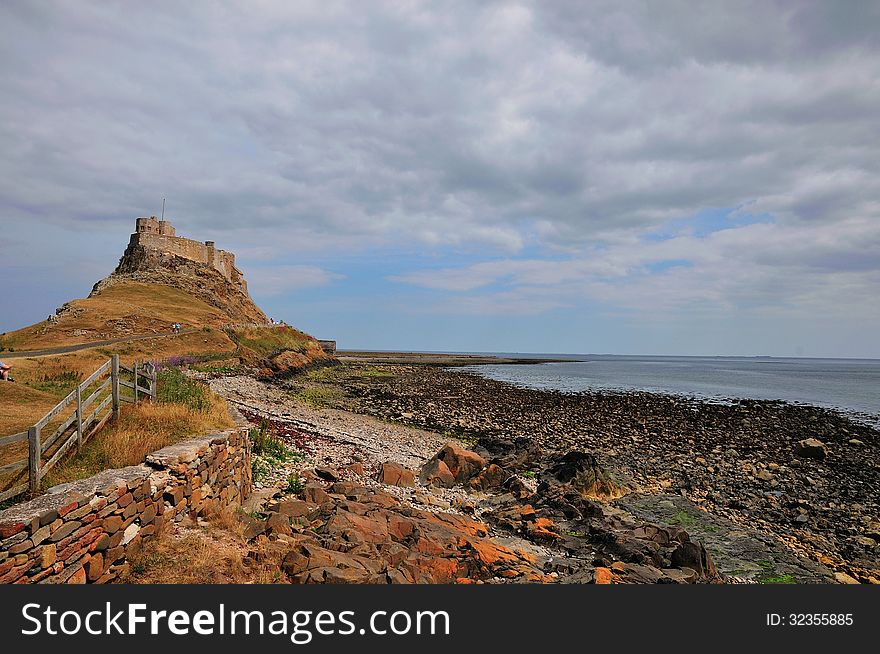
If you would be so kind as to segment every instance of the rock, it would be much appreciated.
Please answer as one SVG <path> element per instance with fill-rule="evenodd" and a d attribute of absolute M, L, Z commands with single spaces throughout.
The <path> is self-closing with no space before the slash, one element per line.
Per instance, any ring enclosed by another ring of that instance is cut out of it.
<path fill-rule="evenodd" d="M 771 481 L 773 478 L 773 474 L 767 470 L 762 470 L 757 473 L 756 477 L 763 481 Z"/>
<path fill-rule="evenodd" d="M 329 500 L 329 496 L 322 485 L 318 483 L 313 482 L 306 485 L 303 491 L 303 496 L 306 501 L 316 504 L 321 504 Z"/>
<path fill-rule="evenodd" d="M 598 464 L 597 460 L 593 454 L 577 451 L 571 451 L 552 465 L 542 477 L 542 482 L 537 491 L 546 490 L 548 486 L 562 484 L 569 484 L 577 490 L 583 497 L 598 497 L 605 498 L 616 497 L 621 494 L 621 490 L 612 477 Z"/>
<path fill-rule="evenodd" d="M 330 492 L 343 495 L 349 498 L 356 498 L 367 493 L 367 489 L 363 486 L 350 482 L 341 481 L 333 483 L 330 488 Z"/>
<path fill-rule="evenodd" d="M 334 468 L 330 467 L 316 467 L 314 470 L 316 475 L 321 479 L 332 482 L 338 481 L 340 479 L 340 475 L 339 471 Z"/>
<path fill-rule="evenodd" d="M 438 453 L 434 458 L 440 460 L 445 464 L 457 483 L 464 483 L 480 472 L 486 465 L 485 459 L 476 453 L 465 449 L 455 443 L 447 443 Z"/>
<path fill-rule="evenodd" d="M 386 462 L 380 465 L 378 472 L 376 476 L 376 480 L 383 484 L 404 487 L 411 487 L 415 486 L 415 476 L 412 471 L 396 463 L 390 462 Z"/>
<path fill-rule="evenodd" d="M 271 513 L 265 523 L 267 532 L 276 535 L 290 535 L 293 533 L 290 525 L 290 517 L 281 513 Z"/>
<path fill-rule="evenodd" d="M 597 567 L 594 571 L 594 584 L 611 584 L 613 577 L 612 571 L 606 567 Z"/>
<path fill-rule="evenodd" d="M 799 441 L 795 448 L 795 453 L 802 457 L 823 460 L 827 455 L 827 448 L 825 444 L 814 438 L 808 438 Z"/>
<path fill-rule="evenodd" d="M 679 568 L 688 568 L 696 572 L 699 577 L 711 581 L 719 581 L 720 577 L 710 556 L 703 545 L 699 543 L 691 541 L 687 541 L 680 544 L 672 553 L 670 559 L 673 566 Z"/>
<path fill-rule="evenodd" d="M 294 518 L 308 516 L 310 512 L 319 506 L 313 503 L 301 500 L 288 500 L 278 503 L 272 509 L 281 514 Z"/>
<path fill-rule="evenodd" d="M 510 476 L 505 483 L 504 481 L 503 487 L 506 491 L 512 494 L 514 498 L 521 499 L 529 497 L 532 493 L 532 492 L 522 479 L 516 476 Z"/>
<path fill-rule="evenodd" d="M 854 585 L 855 584 L 860 584 L 860 582 L 851 576 L 843 572 L 834 572 L 834 578 L 837 583 Z"/>
<path fill-rule="evenodd" d="M 864 445 L 864 442 L 856 438 L 848 439 L 848 443 L 855 446 L 860 446 Z"/>
<path fill-rule="evenodd" d="M 519 437 L 514 439 L 481 439 L 481 448 L 477 448 L 479 454 L 489 461 L 509 470 L 516 470 L 530 466 L 542 456 L 543 452 L 539 442 L 532 438 Z"/>
<path fill-rule="evenodd" d="M 421 469 L 419 478 L 421 483 L 425 485 L 446 488 L 451 488 L 455 483 L 455 478 L 445 463 L 441 460 L 434 458 L 424 464 Z"/>
<path fill-rule="evenodd" d="M 240 518 L 244 525 L 243 536 L 247 541 L 252 540 L 265 532 L 267 527 L 265 520 L 259 520 L 248 515 L 244 515 Z"/>
<path fill-rule="evenodd" d="M 501 488 L 508 476 L 504 469 L 497 465 L 492 463 L 471 479 L 468 483 L 471 489 L 479 491 L 486 491 Z"/>

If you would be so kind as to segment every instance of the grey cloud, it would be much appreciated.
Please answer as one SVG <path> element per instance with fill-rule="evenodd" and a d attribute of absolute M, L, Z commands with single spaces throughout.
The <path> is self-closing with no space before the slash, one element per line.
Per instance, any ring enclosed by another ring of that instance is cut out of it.
<path fill-rule="evenodd" d="M 254 253 L 253 261 L 304 251 L 371 247 L 408 250 L 468 246 L 509 257 L 528 247 L 569 249 L 577 259 L 599 244 L 614 244 L 709 207 L 743 207 L 774 215 L 779 242 L 847 229 L 847 220 L 865 220 L 860 243 L 837 243 L 833 252 L 775 251 L 759 241 L 767 231 L 740 231 L 761 275 L 721 265 L 706 277 L 714 286 L 691 287 L 695 297 L 771 297 L 764 288 L 774 269 L 872 270 L 873 258 L 859 244 L 877 242 L 880 213 L 880 19 L 876 3 L 779 2 L 643 3 L 558 2 L 420 4 L 332 2 L 122 5 L 103 3 L 5 4 L 0 10 L 0 147 L 0 199 L 5 210 L 0 220 L 57 225 L 107 226 L 156 209 L 164 195 L 182 233 L 211 230 L 226 247 Z M 555 307 L 584 292 L 598 298 L 622 291 L 579 264 L 560 287 L 561 299 L 541 304 Z M 459 272 L 449 288 L 477 288 Z M 685 285 L 699 272 L 677 271 Z M 720 246 L 707 248 L 707 256 L 724 257 Z M 868 277 L 859 279 L 860 292 L 872 287 Z"/>

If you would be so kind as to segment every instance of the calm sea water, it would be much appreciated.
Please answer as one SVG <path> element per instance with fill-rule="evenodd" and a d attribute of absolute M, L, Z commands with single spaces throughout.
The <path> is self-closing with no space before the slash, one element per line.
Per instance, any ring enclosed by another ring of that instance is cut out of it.
<path fill-rule="evenodd" d="M 860 414 L 875 424 L 880 418 L 880 360 L 779 358 L 621 356 L 607 355 L 539 355 L 545 358 L 563 358 L 580 359 L 572 362 L 528 365 L 477 365 L 459 369 L 475 372 L 488 378 L 532 388 L 576 392 L 588 390 L 639 390 L 716 400 L 735 398 L 778 400 L 837 408 L 853 414 Z"/>

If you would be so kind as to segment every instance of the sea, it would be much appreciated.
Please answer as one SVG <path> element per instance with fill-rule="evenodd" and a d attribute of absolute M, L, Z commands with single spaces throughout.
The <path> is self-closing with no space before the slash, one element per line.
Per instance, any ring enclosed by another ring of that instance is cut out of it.
<path fill-rule="evenodd" d="M 456 369 L 478 374 L 487 378 L 529 388 L 575 393 L 585 391 L 646 391 L 719 402 L 741 399 L 781 400 L 791 403 L 834 408 L 876 427 L 880 425 L 880 359 L 831 359 L 809 358 L 659 356 L 495 353 L 499 356 L 522 358 L 565 359 L 559 363 L 474 365 Z"/>

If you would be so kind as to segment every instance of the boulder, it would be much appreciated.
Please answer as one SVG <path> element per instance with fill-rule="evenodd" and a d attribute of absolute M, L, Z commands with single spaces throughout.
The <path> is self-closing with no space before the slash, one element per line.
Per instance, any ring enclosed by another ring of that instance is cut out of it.
<path fill-rule="evenodd" d="M 824 443 L 814 438 L 808 438 L 799 441 L 795 447 L 795 452 L 798 456 L 820 460 L 823 460 L 827 455 L 827 448 Z"/>
<path fill-rule="evenodd" d="M 446 488 L 451 488 L 455 483 L 455 478 L 445 463 L 439 459 L 433 458 L 424 464 L 421 469 L 419 478 L 421 483 L 425 485 Z"/>
<path fill-rule="evenodd" d="M 326 467 L 316 467 L 314 470 L 317 477 L 326 481 L 334 482 L 340 480 L 340 475 L 339 471 L 334 468 L 324 466 Z"/>
<path fill-rule="evenodd" d="M 308 516 L 311 511 L 315 509 L 318 505 L 311 502 L 300 500 L 288 500 L 277 503 L 273 508 L 277 512 L 292 518 L 303 517 Z"/>
<path fill-rule="evenodd" d="M 257 519 L 247 515 L 243 515 L 241 519 L 243 523 L 243 536 L 247 541 L 252 540 L 266 531 L 267 527 L 266 521 Z"/>
<path fill-rule="evenodd" d="M 489 461 L 510 470 L 517 470 L 532 465 L 540 459 L 543 454 L 540 444 L 534 439 L 523 437 L 513 439 L 485 438 L 480 440 L 481 446 L 477 451 Z"/>
<path fill-rule="evenodd" d="M 303 496 L 306 501 L 316 504 L 320 504 L 329 500 L 329 496 L 322 485 L 319 483 L 311 482 L 306 485 L 303 491 Z"/>
<path fill-rule="evenodd" d="M 577 451 L 571 451 L 550 467 L 542 478 L 542 483 L 538 490 L 542 491 L 553 485 L 569 484 L 574 488 L 584 497 L 612 498 L 622 495 L 621 489 L 611 475 L 601 467 L 593 454 Z"/>
<path fill-rule="evenodd" d="M 703 580 L 712 581 L 720 581 L 720 577 L 717 571 L 714 563 L 703 545 L 697 542 L 691 541 L 687 541 L 679 544 L 679 546 L 672 552 L 671 559 L 672 566 L 683 569 L 687 568 L 696 572 L 697 576 Z"/>
<path fill-rule="evenodd" d="M 485 491 L 501 488 L 508 476 L 504 469 L 497 465 L 492 463 L 471 479 L 468 484 L 472 490 Z"/>
<path fill-rule="evenodd" d="M 503 487 L 506 491 L 512 494 L 514 498 L 521 499 L 526 498 L 532 495 L 532 491 L 528 488 L 523 480 L 516 476 L 511 476 L 504 482 Z"/>
<path fill-rule="evenodd" d="M 386 462 L 380 465 L 376 476 L 376 480 L 383 484 L 404 487 L 411 487 L 415 486 L 415 476 L 412 471 L 396 463 L 390 462 Z"/>
<path fill-rule="evenodd" d="M 343 495 L 349 498 L 355 498 L 367 494 L 367 488 L 353 482 L 341 481 L 336 481 L 330 488 L 330 492 L 337 494 Z"/>
<path fill-rule="evenodd" d="M 290 517 L 281 513 L 271 513 L 266 521 L 266 532 L 277 535 L 291 535 Z"/>
<path fill-rule="evenodd" d="M 465 449 L 455 443 L 447 443 L 438 453 L 434 458 L 439 460 L 446 464 L 447 467 L 455 479 L 455 483 L 465 483 L 480 472 L 486 465 L 485 459 L 476 453 Z"/>

